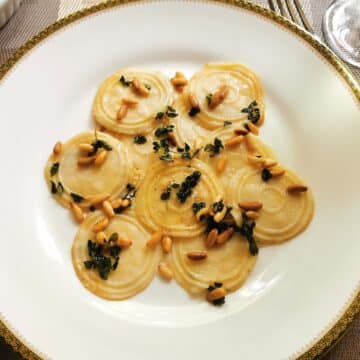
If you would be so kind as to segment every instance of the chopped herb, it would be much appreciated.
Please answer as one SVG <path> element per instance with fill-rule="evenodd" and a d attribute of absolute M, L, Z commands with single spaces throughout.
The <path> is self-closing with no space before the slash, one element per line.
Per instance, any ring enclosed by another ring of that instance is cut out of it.
<path fill-rule="evenodd" d="M 164 112 L 158 112 L 155 117 L 156 120 L 162 120 L 165 114 Z"/>
<path fill-rule="evenodd" d="M 203 208 L 207 207 L 205 202 L 194 202 L 192 205 L 192 209 L 194 213 L 195 214 Z"/>
<path fill-rule="evenodd" d="M 224 121 L 224 127 L 232 125 L 232 122 L 228 121 Z"/>
<path fill-rule="evenodd" d="M 167 109 L 166 113 L 167 117 L 172 118 L 173 118 L 178 116 L 178 114 L 174 108 L 170 106 L 168 106 Z"/>
<path fill-rule="evenodd" d="M 215 286 L 209 285 L 209 287 L 207 289 L 209 292 L 215 289 Z"/>
<path fill-rule="evenodd" d="M 161 147 L 159 142 L 153 142 L 153 150 L 154 152 L 158 152 L 159 151 Z"/>
<path fill-rule="evenodd" d="M 220 282 L 214 282 L 214 284 L 209 286 L 207 289 L 208 292 L 210 292 L 214 290 L 223 286 L 224 285 Z M 212 304 L 216 306 L 220 306 L 224 304 L 225 302 L 225 297 L 224 297 L 211 301 Z"/>
<path fill-rule="evenodd" d="M 120 258 L 118 255 L 115 259 L 115 262 L 113 263 L 111 268 L 113 271 L 117 269 L 116 268 L 118 267 L 119 260 Z"/>
<path fill-rule="evenodd" d="M 221 140 L 217 138 L 215 138 L 213 144 L 209 143 L 210 144 L 205 145 L 204 150 L 205 151 L 210 153 L 210 157 L 212 157 L 220 153 L 221 149 L 225 148 L 224 147 L 223 144 Z"/>
<path fill-rule="evenodd" d="M 62 195 L 64 191 L 64 188 L 61 182 L 58 182 L 57 187 L 57 191 L 59 195 Z"/>
<path fill-rule="evenodd" d="M 215 213 L 219 212 L 223 210 L 225 205 L 224 204 L 222 198 L 220 201 L 213 203 L 211 207 L 215 212 Z"/>
<path fill-rule="evenodd" d="M 147 84 L 144 84 L 145 88 L 150 91 L 151 89 L 151 85 Z"/>
<path fill-rule="evenodd" d="M 58 173 L 59 168 L 60 164 L 57 162 L 55 163 L 53 163 L 50 170 L 50 175 L 53 176 Z"/>
<path fill-rule="evenodd" d="M 51 181 L 51 192 L 52 194 L 56 194 L 57 192 L 57 187 L 55 183 L 56 182 Z"/>
<path fill-rule="evenodd" d="M 219 282 L 214 282 L 214 286 L 217 288 L 219 288 L 223 286 L 223 283 Z"/>
<path fill-rule="evenodd" d="M 121 249 L 118 245 L 114 245 L 109 247 L 109 252 L 110 256 L 114 257 L 115 259 L 118 256 L 121 250 Z"/>
<path fill-rule="evenodd" d="M 128 80 L 127 81 L 123 75 L 119 78 L 121 79 L 119 80 L 122 85 L 126 87 L 130 86 L 132 83 L 132 81 Z"/>
<path fill-rule="evenodd" d="M 153 148 L 154 152 L 158 152 L 162 149 L 162 154 L 159 158 L 164 161 L 173 161 L 172 157 L 170 153 L 170 146 L 169 133 L 173 131 L 174 127 L 174 125 L 166 125 L 168 126 L 164 126 L 158 127 L 155 131 L 155 136 L 159 138 L 161 138 L 160 142 L 157 141 L 153 142 Z"/>
<path fill-rule="evenodd" d="M 136 135 L 134 138 L 134 142 L 137 144 L 145 144 L 147 141 L 146 137 L 143 135 Z"/>
<path fill-rule="evenodd" d="M 166 190 L 162 192 L 161 197 L 160 195 L 161 200 L 165 200 L 164 201 L 169 199 L 171 195 L 171 187 L 167 187 L 167 189 Z"/>
<path fill-rule="evenodd" d="M 261 177 L 264 182 L 266 182 L 272 178 L 272 175 L 270 171 L 266 168 L 264 168 L 261 173 Z"/>
<path fill-rule="evenodd" d="M 189 116 L 192 117 L 196 116 L 200 111 L 200 108 L 196 107 L 192 107 L 188 113 Z"/>
<path fill-rule="evenodd" d="M 179 152 L 183 153 L 181 155 L 182 160 L 183 159 L 191 159 L 192 157 L 190 153 L 190 148 L 191 150 L 190 146 L 186 143 L 185 142 L 184 149 L 180 149 L 183 150 Z M 179 148 L 177 149 L 179 150 Z"/>
<path fill-rule="evenodd" d="M 223 297 L 212 301 L 212 304 L 216 306 L 220 306 L 224 304 L 225 302 L 225 297 Z"/>
<path fill-rule="evenodd" d="M 135 197 L 136 193 L 136 188 L 133 184 L 129 183 L 126 186 L 126 192 L 122 199 L 126 199 L 130 200 Z M 129 207 L 131 204 L 130 202 L 130 204 Z"/>
<path fill-rule="evenodd" d="M 253 236 L 253 232 L 256 225 L 255 221 L 252 220 L 247 217 L 245 213 L 242 213 L 242 225 L 238 230 L 242 236 L 246 237 L 246 238 L 249 244 L 249 249 L 250 253 L 254 256 L 258 253 L 258 249 L 257 245 Z"/>
<path fill-rule="evenodd" d="M 200 180 L 201 174 L 199 171 L 194 171 L 190 176 L 189 174 L 181 184 L 180 188 L 177 192 L 176 194 L 181 203 L 184 203 L 188 197 L 192 194 L 192 188 L 196 186 Z"/>
<path fill-rule="evenodd" d="M 114 243 L 118 240 L 119 236 L 117 232 L 115 232 L 111 234 L 108 240 L 110 243 Z"/>
<path fill-rule="evenodd" d="M 256 101 L 254 101 L 250 103 L 249 106 L 241 110 L 241 112 L 249 114 L 248 115 L 248 120 L 255 124 L 257 123 L 260 118 L 260 110 Z"/>
<path fill-rule="evenodd" d="M 210 93 L 206 95 L 206 100 L 208 105 L 210 105 L 212 101 L 212 97 L 213 95 L 214 94 Z"/>
<path fill-rule="evenodd" d="M 171 186 L 172 188 L 176 188 L 175 189 L 180 187 L 180 184 L 176 183 L 172 183 Z"/>
<path fill-rule="evenodd" d="M 79 203 L 83 201 L 85 199 L 82 196 L 75 193 L 70 193 L 70 195 L 72 198 L 74 202 Z"/>
<path fill-rule="evenodd" d="M 96 210 L 96 207 L 93 205 L 92 205 L 89 207 L 89 211 L 92 212 Z"/>
<path fill-rule="evenodd" d="M 173 161 L 173 159 L 170 153 L 166 153 L 159 157 L 159 159 L 165 161 L 169 162 Z"/>
<path fill-rule="evenodd" d="M 167 125 L 169 126 L 164 126 L 158 127 L 155 131 L 155 136 L 161 138 L 159 137 L 167 136 L 169 132 L 172 132 L 174 128 L 174 125 Z"/>

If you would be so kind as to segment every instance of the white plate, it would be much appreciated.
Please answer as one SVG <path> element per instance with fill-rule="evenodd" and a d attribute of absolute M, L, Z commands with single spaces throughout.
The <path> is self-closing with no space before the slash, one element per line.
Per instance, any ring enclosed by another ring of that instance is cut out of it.
<path fill-rule="evenodd" d="M 110 357 L 130 359 L 215 359 L 226 357 L 244 359 L 283 359 L 296 357 L 308 351 L 337 321 L 358 293 L 360 277 L 360 221 L 360 169 L 357 162 L 360 149 L 360 132 L 359 89 L 327 50 L 321 50 L 336 66 L 331 65 L 314 47 L 322 47 L 300 32 L 301 38 L 293 33 L 295 29 L 282 19 L 288 30 L 273 21 L 245 9 L 218 3 L 168 1 L 137 3 L 96 12 L 55 32 L 21 59 L 0 83 L 2 134 L 0 145 L 1 157 L 1 217 L 0 306 L 3 321 L 36 353 L 55 359 L 96 359 Z M 208 61 L 240 61 L 257 71 L 265 85 L 267 108 L 263 136 L 276 150 L 282 163 L 296 170 L 313 189 L 316 202 L 315 218 L 306 232 L 286 244 L 261 249 L 258 263 L 243 287 L 228 297 L 226 305 L 220 308 L 192 299 L 175 283 L 167 285 L 157 279 L 140 295 L 124 302 L 110 302 L 96 297 L 82 287 L 72 267 L 70 250 L 76 227 L 68 213 L 50 198 L 43 176 L 43 167 L 55 141 L 67 139 L 75 133 L 91 127 L 90 109 L 97 86 L 106 75 L 123 66 L 136 65 L 160 70 L 170 75 L 176 70 L 184 70 L 188 76 Z M 261 12 L 257 7 L 241 3 L 249 9 Z M 43 37 L 60 26 L 55 24 Z M 1 70 L 3 74 L 10 63 Z"/>

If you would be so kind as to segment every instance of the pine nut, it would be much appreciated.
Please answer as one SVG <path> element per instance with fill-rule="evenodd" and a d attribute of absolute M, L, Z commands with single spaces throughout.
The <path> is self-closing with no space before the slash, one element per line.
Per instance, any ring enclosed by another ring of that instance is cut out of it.
<path fill-rule="evenodd" d="M 205 251 L 192 251 L 187 253 L 187 256 L 190 260 L 197 261 L 203 260 L 207 258 L 207 252 Z"/>
<path fill-rule="evenodd" d="M 270 168 L 275 166 L 279 163 L 277 161 L 269 158 L 265 159 L 264 158 L 264 162 L 263 167 L 268 168 Z"/>
<path fill-rule="evenodd" d="M 174 132 L 169 132 L 168 135 L 168 139 L 171 145 L 173 146 L 177 146 L 177 142 L 174 134 L 172 133 Z"/>
<path fill-rule="evenodd" d="M 96 243 L 100 244 L 101 245 L 105 244 L 107 239 L 107 237 L 105 233 L 106 232 L 101 231 L 97 233 L 95 239 L 96 239 Z"/>
<path fill-rule="evenodd" d="M 53 154 L 56 155 L 60 154 L 62 149 L 62 143 L 59 141 L 54 145 L 53 150 Z"/>
<path fill-rule="evenodd" d="M 227 156 L 223 156 L 217 161 L 216 168 L 217 173 L 222 173 L 225 169 L 228 162 L 228 158 Z"/>
<path fill-rule="evenodd" d="M 220 299 L 226 296 L 226 290 L 222 287 L 218 288 L 216 288 L 209 292 L 208 292 L 206 297 L 207 301 L 212 302 L 212 301 Z"/>
<path fill-rule="evenodd" d="M 251 211 L 255 211 L 260 210 L 263 206 L 264 205 L 260 202 L 256 201 L 251 201 L 245 202 L 239 202 L 239 207 L 246 211 L 251 210 Z"/>
<path fill-rule="evenodd" d="M 76 204 L 72 202 L 71 204 L 70 202 L 70 207 L 73 215 L 75 219 L 78 223 L 81 223 L 84 219 L 84 215 L 82 209 Z"/>
<path fill-rule="evenodd" d="M 123 199 L 122 201 L 122 205 L 121 206 L 125 208 L 129 206 L 131 204 L 131 200 L 127 199 Z"/>
<path fill-rule="evenodd" d="M 250 132 L 254 134 L 254 135 L 258 135 L 259 134 L 259 130 L 257 126 L 255 125 L 250 121 L 248 123 L 247 121 L 245 126 L 247 126 Z"/>
<path fill-rule="evenodd" d="M 222 85 L 219 89 L 219 90 L 214 93 L 209 104 L 209 108 L 212 109 L 216 108 L 217 106 L 223 102 L 228 94 L 229 90 L 229 87 L 226 85 Z"/>
<path fill-rule="evenodd" d="M 103 209 L 106 215 L 110 218 L 114 217 L 115 215 L 115 213 L 111 204 L 108 200 L 107 200 L 102 203 L 102 205 Z"/>
<path fill-rule="evenodd" d="M 248 130 L 247 130 L 244 128 L 237 128 L 239 129 L 234 129 L 234 133 L 237 135 L 243 135 L 243 136 L 248 134 Z"/>
<path fill-rule="evenodd" d="M 294 185 L 289 185 L 287 188 L 287 192 L 291 194 L 306 192 L 308 189 L 308 187 L 304 185 L 300 184 L 292 184 Z"/>
<path fill-rule="evenodd" d="M 88 152 L 92 152 L 94 149 L 92 145 L 90 144 L 84 143 L 82 143 L 78 145 L 78 147 L 81 151 Z"/>
<path fill-rule="evenodd" d="M 285 169 L 280 167 L 281 166 L 275 168 L 271 168 L 270 171 L 270 172 L 273 177 L 277 177 L 281 176 L 285 173 Z"/>
<path fill-rule="evenodd" d="M 119 109 L 116 115 L 117 120 L 120 121 L 126 117 L 128 110 L 128 106 L 126 104 L 122 104 Z"/>
<path fill-rule="evenodd" d="M 160 241 L 162 237 L 162 232 L 160 231 L 158 231 L 153 233 L 147 242 L 146 245 L 148 248 L 154 249 Z"/>
<path fill-rule="evenodd" d="M 99 194 L 88 197 L 87 198 L 86 200 L 92 205 L 96 205 L 100 203 L 104 202 L 104 201 L 109 199 L 111 195 L 107 193 L 102 193 L 104 194 Z"/>
<path fill-rule="evenodd" d="M 207 207 L 205 207 L 201 209 L 195 214 L 197 215 L 195 215 L 197 220 L 200 221 L 201 221 L 203 215 L 204 215 L 208 214 L 209 210 L 209 208 Z"/>
<path fill-rule="evenodd" d="M 167 264 L 163 262 L 160 262 L 158 266 L 158 271 L 161 276 L 165 279 L 167 280 L 171 280 L 173 277 L 173 272 Z"/>
<path fill-rule="evenodd" d="M 175 74 L 175 75 L 176 78 L 181 77 L 179 78 L 184 77 L 185 77 L 184 73 L 183 73 L 179 71 L 178 70 Z"/>
<path fill-rule="evenodd" d="M 216 229 L 212 229 L 207 236 L 206 241 L 205 239 L 205 244 L 207 248 L 209 248 L 213 246 L 216 242 L 218 235 L 218 230 Z"/>
<path fill-rule="evenodd" d="M 227 210 L 227 209 L 224 205 L 224 208 L 219 212 L 215 213 L 214 217 L 213 218 L 216 223 L 218 223 L 222 221 L 226 214 Z"/>
<path fill-rule="evenodd" d="M 112 201 L 111 200 L 111 205 L 113 209 L 118 209 L 116 208 L 122 207 L 123 201 L 123 199 L 116 199 Z"/>
<path fill-rule="evenodd" d="M 108 225 L 109 223 L 109 219 L 105 217 L 104 217 L 93 225 L 92 230 L 95 233 L 97 233 L 104 230 Z"/>
<path fill-rule="evenodd" d="M 101 166 L 105 161 L 108 155 L 108 151 L 107 151 L 103 149 L 103 151 L 102 149 L 98 155 L 96 155 L 95 160 L 94 162 L 95 166 Z"/>
<path fill-rule="evenodd" d="M 132 245 L 132 240 L 124 238 L 119 237 L 116 242 L 116 245 L 120 247 L 122 249 L 126 249 Z"/>
<path fill-rule="evenodd" d="M 190 92 L 188 96 L 189 101 L 191 108 L 198 109 L 200 109 L 200 105 L 199 102 L 194 93 Z"/>
<path fill-rule="evenodd" d="M 231 227 L 230 227 L 217 236 L 216 243 L 219 244 L 223 244 L 233 235 L 234 231 L 235 230 Z"/>
<path fill-rule="evenodd" d="M 257 166 L 263 167 L 265 162 L 265 161 L 262 157 L 258 157 L 253 155 L 248 155 L 247 159 L 250 164 Z"/>
<path fill-rule="evenodd" d="M 150 92 L 149 91 L 145 86 L 141 84 L 137 78 L 134 78 L 132 81 L 131 87 L 133 91 L 137 94 L 141 96 L 147 97 L 148 96 Z"/>
<path fill-rule="evenodd" d="M 245 214 L 249 219 L 256 220 L 259 218 L 259 213 L 255 211 L 253 211 L 249 210 L 251 211 L 246 211 Z"/>
<path fill-rule="evenodd" d="M 243 142 L 244 138 L 244 136 L 240 135 L 233 137 L 227 140 L 226 139 L 225 146 L 228 147 L 233 147 L 238 145 Z"/>
<path fill-rule="evenodd" d="M 123 98 L 122 101 L 123 104 L 130 108 L 136 107 L 138 105 L 138 101 L 137 101 L 133 99 L 127 98 Z"/>
<path fill-rule="evenodd" d="M 169 81 L 173 84 L 172 85 L 176 87 L 181 86 L 181 87 L 186 85 L 188 84 L 188 80 L 184 77 L 176 77 L 174 78 Z"/>
<path fill-rule="evenodd" d="M 251 152 L 255 152 L 257 149 L 257 147 L 254 141 L 254 140 L 250 134 L 249 133 L 246 137 L 245 135 L 245 144 L 247 148 L 248 151 Z"/>
<path fill-rule="evenodd" d="M 88 165 L 92 164 L 95 160 L 95 156 L 91 156 L 89 157 L 80 157 L 77 162 L 78 165 L 81 166 Z"/>
<path fill-rule="evenodd" d="M 161 240 L 161 244 L 163 252 L 166 254 L 168 254 L 170 252 L 172 245 L 172 241 L 171 237 L 167 236 L 163 236 Z"/>

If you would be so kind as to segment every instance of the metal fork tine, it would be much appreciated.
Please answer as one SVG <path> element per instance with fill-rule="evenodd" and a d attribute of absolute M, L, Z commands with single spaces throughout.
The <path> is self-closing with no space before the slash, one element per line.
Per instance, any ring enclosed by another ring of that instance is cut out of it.
<path fill-rule="evenodd" d="M 307 30 L 312 33 L 314 33 L 314 32 L 310 24 L 307 19 L 299 1 L 298 0 L 294 0 L 294 2 L 300 17 L 303 24 L 306 29 Z"/>
<path fill-rule="evenodd" d="M 277 0 L 277 3 L 280 10 L 281 15 L 285 17 L 286 17 L 286 12 L 284 8 L 281 0 Z"/>

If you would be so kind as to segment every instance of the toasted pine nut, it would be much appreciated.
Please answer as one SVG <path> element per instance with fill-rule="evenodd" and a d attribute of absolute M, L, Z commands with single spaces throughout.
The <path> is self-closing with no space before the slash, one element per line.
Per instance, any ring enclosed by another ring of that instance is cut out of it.
<path fill-rule="evenodd" d="M 122 101 L 122 103 L 128 107 L 132 108 L 136 106 L 137 104 L 138 106 L 138 101 L 137 101 L 133 99 L 127 98 L 123 98 Z"/>
<path fill-rule="evenodd" d="M 174 134 L 172 133 L 174 132 L 169 132 L 168 135 L 168 139 L 171 145 L 173 146 L 177 146 L 177 142 Z"/>
<path fill-rule="evenodd" d="M 205 251 L 192 251 L 187 253 L 187 257 L 191 260 L 198 261 L 203 260 L 207 258 L 207 252 Z"/>
<path fill-rule="evenodd" d="M 214 229 L 211 230 L 207 236 L 206 241 L 205 239 L 205 244 L 207 248 L 209 248 L 213 246 L 216 242 L 218 235 L 218 230 L 214 228 Z"/>
<path fill-rule="evenodd" d="M 185 77 L 184 73 L 183 73 L 179 71 L 178 70 L 175 74 L 175 76 L 176 78 L 181 77 Z"/>
<path fill-rule="evenodd" d="M 75 219 L 78 223 L 81 223 L 84 219 L 84 215 L 82 209 L 76 204 L 72 202 L 71 204 L 70 202 L 70 207 L 73 215 Z"/>
<path fill-rule="evenodd" d="M 230 227 L 217 236 L 216 243 L 219 244 L 223 244 L 233 235 L 234 231 L 235 230 L 231 227 Z"/>
<path fill-rule="evenodd" d="M 95 160 L 95 156 L 91 156 L 89 157 L 80 157 L 77 162 L 78 165 L 81 166 L 88 165 L 92 164 Z"/>
<path fill-rule="evenodd" d="M 223 156 L 217 161 L 216 168 L 217 173 L 222 173 L 225 169 L 228 161 L 228 157 L 227 156 Z"/>
<path fill-rule="evenodd" d="M 172 245 L 172 241 L 171 237 L 167 236 L 163 236 L 161 240 L 161 244 L 163 252 L 166 254 L 168 254 L 170 252 Z"/>
<path fill-rule="evenodd" d="M 113 209 L 118 209 L 116 208 L 122 207 L 123 201 L 123 199 L 116 199 L 112 201 L 111 200 L 111 205 Z"/>
<path fill-rule="evenodd" d="M 254 141 L 254 140 L 250 134 L 249 133 L 246 137 L 245 135 L 245 144 L 247 148 L 247 149 L 249 152 L 253 152 L 257 150 L 257 147 Z"/>
<path fill-rule="evenodd" d="M 243 135 L 240 135 L 233 137 L 227 140 L 226 139 L 225 146 L 227 147 L 231 147 L 236 146 L 243 142 L 244 138 L 244 136 Z"/>
<path fill-rule="evenodd" d="M 158 271 L 161 276 L 165 279 L 167 280 L 171 280 L 173 277 L 173 272 L 169 266 L 166 263 L 162 262 L 158 264 Z"/>
<path fill-rule="evenodd" d="M 128 106 L 126 104 L 122 104 L 117 112 L 116 117 L 118 121 L 120 121 L 126 117 L 128 110 Z"/>
<path fill-rule="evenodd" d="M 133 91 L 137 94 L 145 97 L 149 95 L 149 90 L 143 85 L 140 82 L 137 78 L 133 78 L 131 86 Z"/>
<path fill-rule="evenodd" d="M 101 245 L 102 245 L 106 242 L 107 238 L 105 232 L 101 231 L 97 233 L 95 238 L 97 243 Z"/>
<path fill-rule="evenodd" d="M 105 217 L 104 217 L 93 225 L 92 230 L 95 233 L 97 233 L 104 230 L 108 225 L 109 223 L 109 219 Z"/>
<path fill-rule="evenodd" d="M 269 158 L 265 159 L 264 160 L 264 164 L 262 165 L 266 168 L 270 168 L 275 166 L 279 163 L 276 160 Z"/>
<path fill-rule="evenodd" d="M 218 223 L 222 221 L 226 214 L 227 210 L 227 209 L 224 205 L 224 208 L 219 212 L 215 213 L 214 217 L 213 218 L 216 223 Z"/>
<path fill-rule="evenodd" d="M 94 149 L 92 145 L 87 143 L 82 143 L 78 145 L 78 147 L 81 151 L 88 152 L 92 152 Z"/>
<path fill-rule="evenodd" d="M 108 155 L 108 151 L 107 151 L 104 149 L 100 151 L 98 155 L 96 155 L 95 160 L 94 162 L 95 166 L 101 166 L 105 161 Z"/>
<path fill-rule="evenodd" d="M 102 193 L 104 194 L 99 194 L 87 197 L 86 201 L 87 200 L 91 205 L 96 205 L 100 203 L 104 202 L 104 201 L 109 199 L 111 195 L 107 193 Z"/>
<path fill-rule="evenodd" d="M 207 207 L 205 207 L 201 209 L 195 214 L 197 215 L 195 215 L 197 220 L 200 221 L 203 215 L 204 215 L 208 214 L 209 210 L 209 208 Z"/>
<path fill-rule="evenodd" d="M 222 287 L 218 288 L 216 288 L 209 292 L 208 292 L 206 297 L 207 301 L 212 302 L 212 301 L 220 299 L 226 296 L 226 290 Z"/>
<path fill-rule="evenodd" d="M 114 217 L 115 215 L 115 213 L 111 204 L 108 200 L 105 200 L 102 204 L 103 209 L 106 215 L 110 218 Z"/>
<path fill-rule="evenodd" d="M 56 155 L 60 154 L 62 149 L 62 143 L 59 141 L 54 145 L 53 150 L 53 154 Z"/>
<path fill-rule="evenodd" d="M 200 108 L 199 102 L 194 93 L 190 92 L 188 96 L 188 98 L 191 108 L 198 109 Z"/>
<path fill-rule="evenodd" d="M 119 237 L 116 242 L 116 245 L 120 247 L 122 249 L 126 249 L 132 245 L 132 240 L 124 238 Z"/>
<path fill-rule="evenodd" d="M 246 122 L 246 125 L 252 134 L 253 133 L 254 135 L 258 135 L 259 134 L 259 130 L 257 126 L 255 125 L 250 121 Z"/>
<path fill-rule="evenodd" d="M 218 105 L 222 103 L 228 94 L 229 90 L 229 87 L 226 85 L 222 85 L 213 95 L 209 104 L 209 108 L 212 109 L 216 108 Z"/>
<path fill-rule="evenodd" d="M 246 135 L 248 134 L 248 130 L 247 130 L 244 128 L 237 128 L 239 129 L 234 129 L 234 133 L 237 135 Z"/>
<path fill-rule="evenodd" d="M 272 168 L 271 167 L 270 172 L 273 177 L 277 177 L 281 176 L 285 173 L 285 169 L 279 166 L 277 167 Z"/>
<path fill-rule="evenodd" d="M 174 78 L 173 78 L 169 81 L 171 82 L 173 86 L 177 87 L 178 86 L 184 86 L 188 84 L 188 80 L 184 77 L 176 77 Z"/>
<path fill-rule="evenodd" d="M 246 211 L 245 214 L 247 217 L 253 220 L 257 220 L 259 217 L 259 213 L 255 211 L 253 211 L 249 210 L 251 211 Z"/>
<path fill-rule="evenodd" d="M 251 210 L 251 211 L 255 211 L 260 210 L 263 206 L 263 204 L 261 202 L 257 201 L 249 201 L 245 202 L 239 202 L 239 207 L 246 211 Z"/>
<path fill-rule="evenodd" d="M 161 231 L 157 231 L 153 233 L 145 245 L 149 248 L 154 249 L 160 241 L 163 235 Z"/>
<path fill-rule="evenodd" d="M 289 185 L 287 188 L 287 192 L 291 194 L 298 193 L 306 192 L 308 189 L 308 187 L 304 185 L 300 184 L 292 184 L 294 185 Z"/>
<path fill-rule="evenodd" d="M 127 199 L 123 199 L 122 201 L 122 205 L 121 206 L 125 208 L 129 206 L 131 204 L 131 200 Z"/>
<path fill-rule="evenodd" d="M 250 164 L 257 166 L 259 166 L 263 167 L 265 162 L 265 159 L 261 158 L 263 157 L 259 157 L 252 155 L 248 155 L 247 159 Z"/>

